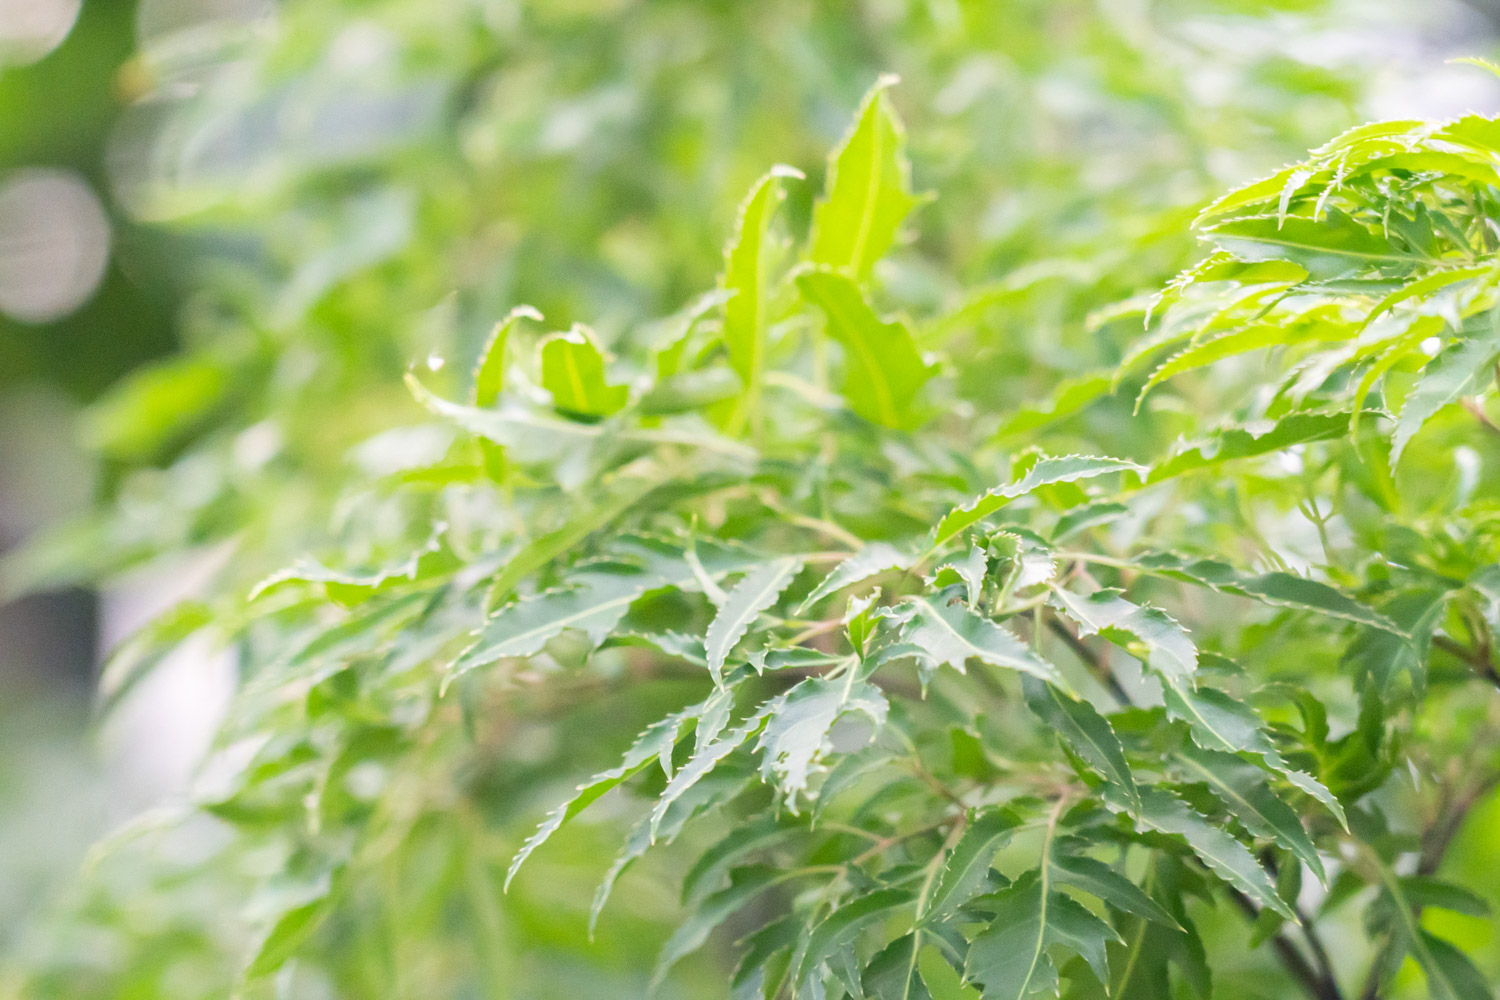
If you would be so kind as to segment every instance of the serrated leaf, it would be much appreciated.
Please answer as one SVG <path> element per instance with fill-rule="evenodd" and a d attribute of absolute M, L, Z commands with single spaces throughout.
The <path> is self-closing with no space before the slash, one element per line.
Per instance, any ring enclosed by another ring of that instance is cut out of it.
<path fill-rule="evenodd" d="M 1220 592 L 1253 598 L 1274 606 L 1311 611 L 1387 631 L 1401 638 L 1409 639 L 1407 633 L 1387 617 L 1328 584 L 1282 572 L 1256 574 L 1242 573 L 1226 563 L 1168 553 L 1145 554 L 1133 561 L 1133 565 L 1141 571 L 1197 584 Z"/>
<path fill-rule="evenodd" d="M 1079 903 L 1050 887 L 1045 868 L 1039 873 L 1033 870 L 992 896 L 994 914 L 986 930 L 972 940 L 965 962 L 965 978 L 981 985 L 983 1000 L 1022 1000 L 1040 993 L 1058 994 L 1058 973 L 1048 949 L 1059 945 L 1084 958 L 1101 982 L 1108 982 L 1107 943 L 1120 940 L 1113 928 Z"/>
<path fill-rule="evenodd" d="M 1296 813 L 1276 796 L 1267 783 L 1261 770 L 1230 754 L 1199 749 L 1179 754 L 1178 760 L 1189 780 L 1204 782 L 1252 835 L 1275 840 L 1309 867 L 1322 883 L 1327 883 L 1327 876 L 1321 858 Z"/>
<path fill-rule="evenodd" d="M 1163 611 L 1154 607 L 1138 605 L 1126 600 L 1113 591 L 1103 591 L 1084 596 L 1061 588 L 1054 588 L 1052 605 L 1077 623 L 1085 634 L 1098 633 L 1130 651 L 1170 683 L 1188 682 L 1197 669 L 1198 652 L 1185 629 Z"/>
<path fill-rule="evenodd" d="M 727 835 L 703 852 L 684 876 L 681 896 L 684 903 L 694 904 L 718 888 L 728 869 L 754 851 L 777 843 L 798 833 L 798 828 L 784 824 L 776 816 L 764 815 L 742 824 L 736 825 Z"/>
<path fill-rule="evenodd" d="M 731 590 L 709 627 L 704 641 L 709 670 L 716 684 L 722 684 L 722 671 L 728 655 L 762 612 L 772 606 L 802 568 L 802 561 L 794 557 L 783 557 L 769 562 L 751 571 Z"/>
<path fill-rule="evenodd" d="M 782 180 L 790 177 L 801 178 L 801 173 L 789 167 L 777 166 L 759 179 L 740 207 L 734 234 L 726 248 L 722 286 L 729 296 L 725 303 L 723 335 L 731 365 L 747 386 L 758 386 L 762 380 L 766 344 L 767 252 L 766 238 L 771 217 L 785 196 Z"/>
<path fill-rule="evenodd" d="M 804 613 L 820 600 L 829 595 L 884 571 L 907 568 L 914 561 L 912 556 L 886 543 L 875 542 L 839 563 L 808 595 L 797 608 L 799 614 Z"/>
<path fill-rule="evenodd" d="M 1281 418 L 1222 428 L 1196 441 L 1179 443 L 1171 456 L 1154 465 L 1147 476 L 1147 484 L 1153 484 L 1188 472 L 1214 467 L 1226 462 L 1281 451 L 1296 445 L 1338 438 L 1349 434 L 1350 414 L 1347 410 L 1331 412 L 1297 412 Z"/>
<path fill-rule="evenodd" d="M 841 146 L 830 156 L 825 196 L 814 208 L 810 258 L 814 263 L 847 269 L 862 279 L 893 242 L 900 225 L 916 203 L 910 184 L 910 167 L 904 154 L 905 133 L 884 92 L 898 80 L 893 75 L 882 76 L 863 100 L 853 127 Z"/>
<path fill-rule="evenodd" d="M 483 349 L 480 353 L 472 376 L 473 384 L 470 401 L 475 407 L 490 407 L 496 403 L 503 389 L 504 372 L 506 363 L 506 350 L 510 334 L 523 318 L 542 323 L 543 315 L 530 305 L 521 305 L 512 309 L 493 329 Z"/>
<path fill-rule="evenodd" d="M 906 324 L 899 320 L 882 320 L 868 303 L 856 282 L 848 275 L 825 267 L 801 270 L 796 280 L 803 297 L 825 315 L 827 333 L 844 347 L 846 369 L 841 391 L 856 414 L 888 428 L 906 428 L 916 420 L 912 405 L 919 390 L 935 372 L 922 357 Z"/>
<path fill-rule="evenodd" d="M 1367 268 L 1410 263 L 1410 258 L 1387 240 L 1336 209 L 1331 209 L 1322 220 L 1271 215 L 1244 217 L 1205 227 L 1205 237 L 1241 260 L 1256 261 L 1279 259 L 1291 261 L 1306 269 L 1313 280 L 1324 280 L 1348 276 Z"/>
<path fill-rule="evenodd" d="M 1462 953 L 1420 926 L 1414 901 L 1406 895 L 1403 881 L 1382 861 L 1374 859 L 1386 903 L 1394 918 L 1391 928 L 1426 975 L 1430 995 L 1436 1000 L 1492 1000 L 1490 988 L 1484 977 Z"/>
<path fill-rule="evenodd" d="M 779 710 L 786 696 L 782 695 L 765 702 L 752 716 L 719 738 L 694 752 L 687 762 L 670 780 L 653 808 L 651 815 L 652 836 L 654 839 L 671 805 L 714 769 L 722 760 L 760 732 L 766 724 L 767 719 Z"/>
<path fill-rule="evenodd" d="M 1394 469 L 1409 442 L 1427 421 L 1440 410 L 1464 396 L 1476 394 L 1493 378 L 1492 366 L 1500 356 L 1500 323 L 1493 328 L 1457 341 L 1449 346 L 1423 368 L 1414 386 L 1403 402 L 1391 441 L 1390 466 Z"/>
<path fill-rule="evenodd" d="M 1294 922 L 1296 916 L 1280 898 L 1270 877 L 1243 844 L 1188 807 L 1186 803 L 1164 789 L 1147 786 L 1141 788 L 1141 820 L 1149 828 L 1165 834 L 1181 837 L 1199 858 L 1224 881 L 1238 889 L 1260 905 L 1271 909 Z"/>
<path fill-rule="evenodd" d="M 889 917 L 893 912 L 910 905 L 915 897 L 910 890 L 902 888 L 887 888 L 875 890 L 838 906 L 825 918 L 812 928 L 805 948 L 798 961 L 794 982 L 801 983 L 809 976 L 815 974 L 819 965 L 841 946 L 852 943 L 861 933 Z"/>
<path fill-rule="evenodd" d="M 940 921 L 986 888 L 989 871 L 995 856 L 1010 840 L 1021 818 L 1008 809 L 983 811 L 971 821 L 949 853 L 931 894 L 917 916 L 921 923 Z"/>
<path fill-rule="evenodd" d="M 607 384 L 603 353 L 586 327 L 575 325 L 571 330 L 550 335 L 541 342 L 539 349 L 542 388 L 551 394 L 553 405 L 566 413 L 589 417 L 605 416 L 621 409 L 629 396 L 628 387 Z"/>
<path fill-rule="evenodd" d="M 567 822 L 605 794 L 645 768 L 671 750 L 687 721 L 693 716 L 695 709 L 687 709 L 654 723 L 640 734 L 624 756 L 620 765 L 596 774 L 578 787 L 574 796 L 549 812 L 537 829 L 524 843 L 510 863 L 504 885 L 506 890 L 528 857 Z"/>
<path fill-rule="evenodd" d="M 786 693 L 770 716 L 755 748 L 762 756 L 762 777 L 778 787 L 794 814 L 798 797 L 806 795 L 812 769 L 833 749 L 829 731 L 839 719 L 852 712 L 863 713 L 878 729 L 885 721 L 889 705 L 880 690 L 867 682 L 851 678 L 810 677 Z"/>
<path fill-rule="evenodd" d="M 564 586 L 506 605 L 489 618 L 479 631 L 473 644 L 454 662 L 453 673 L 458 675 L 503 658 L 528 656 L 539 652 L 548 641 L 567 629 L 582 630 L 596 647 L 610 634 L 632 604 L 651 591 L 692 586 L 698 578 L 679 550 L 657 547 L 616 546 L 623 555 L 642 557 L 642 563 L 606 564 L 577 571 Z M 760 563 L 763 559 L 750 551 L 722 545 L 698 547 L 699 564 L 714 580 Z"/>
<path fill-rule="evenodd" d="M 1012 501 L 1046 485 L 1076 481 L 1122 471 L 1146 472 L 1142 467 L 1132 462 L 1110 458 L 1077 455 L 1041 459 L 1019 479 L 1007 485 L 993 489 L 965 505 L 953 509 L 938 523 L 932 543 L 934 549 L 943 544 L 971 525 L 994 513 Z"/>
<path fill-rule="evenodd" d="M 1102 777 L 1113 785 L 1134 812 L 1140 807 L 1137 787 L 1118 738 L 1108 721 L 1087 702 L 1064 693 L 1046 682 L 1030 678 L 1023 678 L 1023 688 L 1028 705 L 1035 714 Z"/>
<path fill-rule="evenodd" d="M 1284 759 L 1271 741 L 1262 721 L 1249 707 L 1221 691 L 1205 687 L 1194 689 L 1184 686 L 1166 685 L 1163 690 L 1165 707 L 1170 715 L 1188 723 L 1193 741 L 1206 751 L 1228 754 L 1249 753 L 1260 757 L 1267 767 L 1279 773 L 1297 788 L 1323 804 L 1347 830 L 1347 819 L 1342 805 L 1329 789 L 1314 777 L 1293 767 Z"/>
<path fill-rule="evenodd" d="M 863 990 L 871 1000 L 933 1000 L 920 974 L 919 959 L 923 945 L 923 933 L 918 930 L 897 938 L 880 951 L 867 965 L 862 976 Z"/>
<path fill-rule="evenodd" d="M 1181 930 L 1176 920 L 1138 886 L 1113 868 L 1101 861 L 1082 854 L 1067 853 L 1060 842 L 1052 855 L 1050 866 L 1052 877 L 1056 881 L 1083 891 L 1119 910 L 1172 929 Z"/>
<path fill-rule="evenodd" d="M 948 604 L 940 598 L 920 596 L 909 598 L 898 606 L 898 613 L 905 616 L 900 631 L 901 641 L 913 648 L 909 652 L 918 659 L 927 677 L 946 664 L 963 673 L 970 657 L 992 665 L 1034 676 L 1066 690 L 1068 686 L 1054 665 L 1042 659 L 1000 625 L 957 604 Z"/>
<path fill-rule="evenodd" d="M 713 930 L 756 897 L 787 878 L 788 874 L 767 866 L 751 866 L 734 870 L 731 877 L 731 885 L 707 897 L 669 938 L 658 957 L 652 980 L 653 986 L 661 983 L 670 969 L 677 961 L 701 947 Z"/>

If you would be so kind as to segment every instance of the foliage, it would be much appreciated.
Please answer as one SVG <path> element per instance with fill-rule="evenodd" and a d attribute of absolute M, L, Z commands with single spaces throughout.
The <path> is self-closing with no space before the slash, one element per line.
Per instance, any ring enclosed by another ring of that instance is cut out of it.
<path fill-rule="evenodd" d="M 1482 116 L 1357 127 L 1298 164 L 1215 200 L 1196 222 L 1208 256 L 1162 283 L 1184 252 L 1122 227 L 1106 242 L 1055 261 L 974 291 L 959 266 L 932 282 L 904 239 L 944 204 L 917 193 L 894 81 L 879 77 L 815 183 L 788 166 L 761 174 L 726 225 L 717 283 L 662 319 L 614 335 L 580 326 L 566 303 L 515 307 L 464 359 L 407 372 L 412 407 L 392 403 L 399 380 L 336 331 L 390 303 L 348 288 L 330 299 L 288 283 L 264 343 L 207 349 L 135 381 L 95 415 L 102 447 L 143 463 L 104 516 L 19 565 L 44 578 L 89 547 L 115 558 L 228 539 L 240 559 L 291 565 L 175 608 L 109 666 L 109 696 L 123 696 L 164 647 L 205 628 L 240 650 L 241 685 L 189 817 L 142 823 L 109 844 L 51 950 L 18 974 L 25 996 L 223 995 L 227 952 L 238 996 L 552 995 L 570 990 L 517 958 L 517 939 L 587 955 L 561 911 L 584 908 L 606 954 L 659 944 L 653 982 L 692 995 L 906 998 L 1388 996 L 1422 982 L 1434 998 L 1487 998 L 1495 957 L 1479 954 L 1489 902 L 1442 870 L 1466 817 L 1500 784 L 1500 686 L 1492 638 L 1500 622 L 1500 444 L 1490 409 L 1500 348 L 1500 241 L 1495 233 L 1500 125 Z M 1021 329 L 1048 322 L 1091 331 L 1101 355 L 1080 366 Z M 379 188 L 360 204 L 348 255 L 409 214 Z M 187 448 L 212 406 L 238 406 L 264 420 Z M 738 940 L 733 972 L 673 968 L 712 941 Z M 291 375 L 300 321 L 329 337 L 304 375 Z M 661 854 L 681 873 L 680 908 L 662 897 L 663 868 L 630 877 Z M 553 268 L 576 234 L 539 233 L 538 266 Z M 336 405 L 395 411 L 413 423 L 335 413 Z M 144 419 L 165 397 L 179 401 L 176 425 Z M 125 954 L 82 957 L 94 931 Z M 225 915 L 247 895 L 252 937 Z M 328 459 L 377 424 L 346 465 Z M 254 464 L 256 434 L 285 449 Z"/>

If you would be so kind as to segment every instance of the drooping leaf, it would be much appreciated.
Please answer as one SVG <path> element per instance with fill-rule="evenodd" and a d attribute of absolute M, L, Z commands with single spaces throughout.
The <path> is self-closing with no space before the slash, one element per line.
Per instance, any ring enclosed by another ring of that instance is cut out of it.
<path fill-rule="evenodd" d="M 1334 208 L 1320 221 L 1298 217 L 1279 218 L 1275 215 L 1245 217 L 1209 226 L 1204 231 L 1205 237 L 1242 260 L 1253 261 L 1280 259 L 1291 261 L 1305 268 L 1314 280 L 1324 280 L 1347 276 L 1366 268 L 1408 263 L 1408 257 L 1384 238 Z"/>
<path fill-rule="evenodd" d="M 724 664 L 731 650 L 746 633 L 759 615 L 773 604 L 801 569 L 802 561 L 794 557 L 783 557 L 766 563 L 747 574 L 728 594 L 724 604 L 709 626 L 705 641 L 708 666 L 716 684 L 721 683 Z"/>
<path fill-rule="evenodd" d="M 1458 340 L 1433 359 L 1422 371 L 1416 383 L 1402 405 L 1391 442 L 1390 464 L 1394 468 L 1409 442 L 1427 421 L 1444 407 L 1467 395 L 1475 394 L 1493 378 L 1492 366 L 1500 356 L 1500 324 L 1481 333 Z"/>
<path fill-rule="evenodd" d="M 1130 879 L 1098 859 L 1079 853 L 1069 853 L 1064 844 L 1057 843 L 1050 864 L 1051 875 L 1057 882 L 1071 886 L 1089 894 L 1117 909 L 1168 928 L 1181 929 L 1172 916 Z"/>
<path fill-rule="evenodd" d="M 1180 754 L 1178 759 L 1190 781 L 1203 781 L 1252 835 L 1273 839 L 1307 865 L 1322 882 L 1326 883 L 1327 876 L 1319 854 L 1294 811 L 1277 797 L 1267 783 L 1264 772 L 1233 755 L 1200 749 Z"/>
<path fill-rule="evenodd" d="M 1165 834 L 1178 836 L 1222 879 L 1264 907 L 1270 908 L 1290 920 L 1296 920 L 1295 915 L 1280 898 L 1270 877 L 1244 845 L 1191 808 L 1170 792 L 1154 786 L 1140 787 L 1142 821 L 1149 828 Z"/>
<path fill-rule="evenodd" d="M 908 888 L 886 888 L 872 891 L 853 900 L 841 903 L 826 917 L 811 929 L 806 947 L 799 960 L 793 982 L 800 982 L 814 973 L 820 964 L 842 946 L 850 943 L 863 931 L 890 917 L 893 912 L 911 905 L 914 895 Z"/>
<path fill-rule="evenodd" d="M 851 675 L 849 679 L 817 677 L 803 681 L 784 695 L 761 733 L 756 748 L 762 755 L 762 775 L 768 781 L 777 785 L 792 811 L 796 811 L 798 797 L 806 795 L 812 770 L 832 749 L 830 733 L 835 723 L 849 713 L 861 713 L 877 728 L 884 724 L 888 708 L 887 700 L 879 689 L 865 681 L 855 680 Z"/>
<path fill-rule="evenodd" d="M 601 797 L 669 752 L 694 710 L 688 709 L 654 723 L 642 732 L 625 754 L 620 765 L 597 774 L 579 786 L 574 796 L 548 813 L 538 828 L 524 843 L 510 863 L 504 885 L 507 889 L 526 859 L 564 824 Z"/>
<path fill-rule="evenodd" d="M 1073 697 L 1042 681 L 1023 677 L 1023 687 L 1028 707 L 1076 753 L 1117 790 L 1133 811 L 1140 808 L 1137 787 L 1119 740 L 1109 722 L 1086 701 Z"/>
<path fill-rule="evenodd" d="M 1112 591 L 1103 591 L 1085 596 L 1060 588 L 1053 588 L 1053 606 L 1077 622 L 1085 634 L 1097 633 L 1125 647 L 1170 683 L 1189 682 L 1198 666 L 1198 651 L 1183 627 L 1160 609 L 1133 604 Z"/>
<path fill-rule="evenodd" d="M 731 885 L 705 898 L 683 924 L 679 926 L 662 948 L 652 979 L 653 984 L 659 984 L 677 961 L 701 947 L 714 929 L 757 897 L 785 879 L 787 875 L 769 866 L 757 865 L 736 869 L 731 875 Z"/>

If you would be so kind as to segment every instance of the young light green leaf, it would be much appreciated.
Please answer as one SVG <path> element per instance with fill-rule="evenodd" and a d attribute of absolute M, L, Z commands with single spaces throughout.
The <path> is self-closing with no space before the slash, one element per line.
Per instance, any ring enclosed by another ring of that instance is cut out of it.
<path fill-rule="evenodd" d="M 1034 676 L 1066 690 L 1068 686 L 1055 667 L 1041 658 L 998 624 L 959 605 L 947 603 L 940 598 L 921 596 L 907 599 L 898 608 L 903 621 L 900 634 L 902 642 L 910 645 L 927 677 L 946 664 L 963 673 L 970 657 L 992 665 Z"/>
<path fill-rule="evenodd" d="M 882 76 L 864 99 L 852 129 L 838 150 L 830 156 L 825 196 L 814 209 L 810 259 L 813 263 L 848 269 L 861 280 L 894 241 L 901 223 L 918 201 L 911 193 L 910 168 L 906 158 L 904 130 L 884 91 L 898 81 L 894 75 Z"/>
<path fill-rule="evenodd" d="M 1409 263 L 1409 258 L 1382 236 L 1368 229 L 1337 209 L 1331 209 L 1322 220 L 1272 215 L 1244 217 L 1206 227 L 1205 238 L 1244 261 L 1287 260 L 1304 267 L 1314 281 L 1345 277 L 1371 267 Z"/>
<path fill-rule="evenodd" d="M 570 331 L 549 335 L 539 346 L 542 387 L 551 394 L 554 406 L 565 413 L 588 417 L 600 417 L 616 412 L 625 405 L 629 392 L 627 387 L 607 384 L 604 356 L 588 328 L 576 324 Z"/>
<path fill-rule="evenodd" d="M 708 628 L 705 643 L 709 669 L 716 684 L 722 684 L 722 671 L 729 653 L 749 629 L 761 612 L 770 607 L 801 570 L 802 561 L 794 557 L 783 557 L 769 562 L 751 571 L 728 593 L 727 598 Z"/>
<path fill-rule="evenodd" d="M 731 365 L 747 386 L 758 387 L 762 380 L 765 352 L 767 296 L 767 230 L 776 208 L 785 197 L 782 181 L 787 178 L 802 178 L 803 174 L 789 167 L 777 166 L 759 179 L 741 206 L 734 234 L 726 248 L 722 287 L 730 295 L 724 305 L 724 339 Z"/>
<path fill-rule="evenodd" d="M 1457 341 L 1446 348 L 1423 369 L 1416 383 L 1402 405 L 1391 442 L 1390 465 L 1394 469 L 1409 442 L 1426 422 L 1440 410 L 1464 396 L 1478 393 L 1493 377 L 1492 366 L 1500 356 L 1500 323 L 1493 328 Z"/>
<path fill-rule="evenodd" d="M 820 266 L 800 271 L 796 281 L 804 297 L 824 313 L 827 333 L 845 347 L 846 370 L 841 391 L 856 413 L 871 421 L 892 428 L 910 427 L 916 417 L 911 406 L 919 390 L 934 374 L 933 368 L 923 359 L 907 326 L 901 320 L 880 320 L 854 280 L 844 273 Z"/>
<path fill-rule="evenodd" d="M 529 305 L 521 305 L 512 309 L 493 329 L 480 355 L 472 376 L 473 384 L 470 400 L 475 407 L 491 407 L 497 402 L 503 388 L 507 344 L 510 334 L 523 318 L 543 322 L 542 314 Z"/>
<path fill-rule="evenodd" d="M 1076 481 L 1122 471 L 1146 472 L 1144 468 L 1132 462 L 1110 458 L 1077 455 L 1041 459 L 1019 479 L 1007 485 L 993 489 L 965 505 L 954 509 L 944 516 L 935 530 L 931 548 L 937 548 L 971 525 L 994 513 L 1012 501 L 1046 485 Z"/>

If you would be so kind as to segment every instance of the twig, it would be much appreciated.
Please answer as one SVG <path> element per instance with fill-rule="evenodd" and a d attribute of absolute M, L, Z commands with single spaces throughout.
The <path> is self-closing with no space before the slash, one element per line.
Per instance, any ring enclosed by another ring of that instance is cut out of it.
<path fill-rule="evenodd" d="M 1088 646 L 1054 616 L 1047 619 L 1047 625 L 1050 631 L 1063 640 L 1069 648 L 1109 690 L 1122 707 L 1132 707 L 1133 702 L 1130 696 L 1119 683 L 1112 670 L 1099 654 Z"/>
<path fill-rule="evenodd" d="M 1277 933 L 1271 937 L 1270 941 L 1283 965 L 1307 995 L 1314 1000 L 1343 1000 L 1336 983 L 1321 976 L 1293 944 L 1281 934 Z M 1244 893 L 1229 886 L 1230 897 L 1252 921 L 1259 917 L 1259 909 Z"/>
<path fill-rule="evenodd" d="M 1434 635 L 1431 642 L 1434 646 L 1472 666 L 1480 675 L 1500 689 L 1500 669 L 1496 665 L 1491 655 L 1484 651 L 1472 649 L 1443 635 Z"/>

